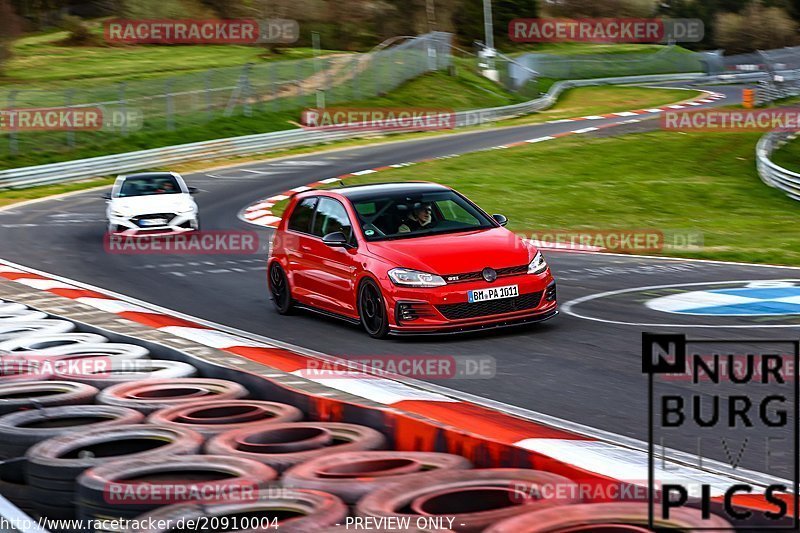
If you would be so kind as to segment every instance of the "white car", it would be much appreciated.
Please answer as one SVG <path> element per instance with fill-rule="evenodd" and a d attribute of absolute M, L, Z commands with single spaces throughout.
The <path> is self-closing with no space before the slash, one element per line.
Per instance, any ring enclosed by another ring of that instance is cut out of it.
<path fill-rule="evenodd" d="M 197 192 L 196 188 L 187 186 L 184 180 L 179 174 L 172 172 L 155 172 L 118 176 L 110 194 L 103 195 L 107 202 L 108 232 L 113 233 L 121 233 L 125 235 L 141 235 L 185 232 L 199 229 L 198 207 L 191 195 Z"/>

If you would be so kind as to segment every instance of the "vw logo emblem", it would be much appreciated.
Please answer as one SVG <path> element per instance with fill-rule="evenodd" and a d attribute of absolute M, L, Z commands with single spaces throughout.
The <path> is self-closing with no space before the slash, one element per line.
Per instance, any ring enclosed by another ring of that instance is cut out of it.
<path fill-rule="evenodd" d="M 494 282 L 497 278 L 497 272 L 493 269 L 489 267 L 487 267 L 482 270 L 482 277 L 488 282 Z"/>

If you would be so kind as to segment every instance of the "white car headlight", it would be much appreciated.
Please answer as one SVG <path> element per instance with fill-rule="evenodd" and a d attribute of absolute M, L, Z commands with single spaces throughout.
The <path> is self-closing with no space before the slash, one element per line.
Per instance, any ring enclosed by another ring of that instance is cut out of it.
<path fill-rule="evenodd" d="M 388 274 L 393 283 L 400 286 L 411 287 L 437 287 L 446 285 L 445 279 L 437 275 L 424 272 L 401 268 L 396 268 L 389 271 Z"/>
<path fill-rule="evenodd" d="M 528 274 L 539 274 L 545 271 L 548 266 L 540 251 L 536 255 L 533 259 L 528 266 Z"/>

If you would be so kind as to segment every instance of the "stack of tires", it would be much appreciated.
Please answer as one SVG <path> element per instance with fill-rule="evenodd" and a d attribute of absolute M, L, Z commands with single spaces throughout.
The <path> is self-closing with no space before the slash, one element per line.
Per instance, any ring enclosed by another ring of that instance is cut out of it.
<path fill-rule="evenodd" d="M 133 344 L 111 342 L 101 335 L 76 332 L 73 323 L 49 318 L 22 305 L 0 301 L 0 354 L 4 363 L 0 371 L 0 493 L 34 517 L 93 520 L 138 519 L 136 523 L 168 525 L 163 529 L 128 530 L 137 531 L 201 530 L 310 532 L 347 530 L 346 520 L 370 524 L 385 523 L 404 526 L 403 531 L 517 532 L 566 533 L 633 533 L 646 531 L 647 504 L 584 504 L 575 483 L 559 475 L 530 469 L 500 468 L 475 469 L 465 457 L 446 453 L 391 451 L 384 433 L 358 424 L 311 421 L 295 406 L 259 399 L 239 383 L 203 375 L 189 363 L 152 359 L 147 349 Z M 673 520 L 658 524 L 659 528 L 691 531 L 698 527 L 725 527 L 724 520 L 700 520 L 699 513 L 682 509 Z M 6 364 L 32 360 L 36 365 Z"/>

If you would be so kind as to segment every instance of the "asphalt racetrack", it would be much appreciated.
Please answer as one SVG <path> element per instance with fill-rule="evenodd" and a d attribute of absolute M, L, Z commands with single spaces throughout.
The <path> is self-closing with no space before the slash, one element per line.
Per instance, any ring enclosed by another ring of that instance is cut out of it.
<path fill-rule="evenodd" d="M 267 297 L 264 253 L 253 256 L 119 255 L 104 252 L 105 205 L 100 192 L 92 191 L 0 211 L 0 258 L 86 283 L 238 329 L 339 356 L 427 355 L 492 356 L 496 362 L 496 376 L 491 379 L 453 379 L 437 382 L 446 387 L 641 440 L 647 439 L 647 383 L 641 369 L 641 331 L 685 332 L 693 338 L 759 339 L 796 337 L 800 319 L 788 314 L 764 320 L 746 314 L 748 298 L 738 301 L 716 300 L 721 290 L 732 291 L 763 287 L 753 282 L 800 279 L 798 269 L 610 255 L 549 251 L 546 255 L 557 279 L 562 314 L 546 323 L 520 329 L 455 336 L 373 340 L 354 326 L 307 313 L 289 317 L 278 316 Z M 197 196 L 203 228 L 256 230 L 266 244 L 272 230 L 254 227 L 237 218 L 240 211 L 255 201 L 307 183 L 369 168 L 461 153 L 578 129 L 581 123 L 553 123 L 464 133 L 287 158 L 185 176 L 189 184 L 204 191 Z M 686 291 L 699 291 L 701 312 L 679 306 L 665 296 Z M 742 87 L 712 87 L 729 97 L 712 105 L 729 105 L 737 99 Z M 670 445 L 692 451 L 692 436 L 686 433 Z M 742 463 L 759 471 L 757 457 L 747 453 Z M 773 286 L 791 295 L 793 281 L 784 281 Z M 594 121 L 592 127 L 627 120 L 621 117 Z M 743 316 L 725 310 L 727 305 L 743 305 Z"/>

